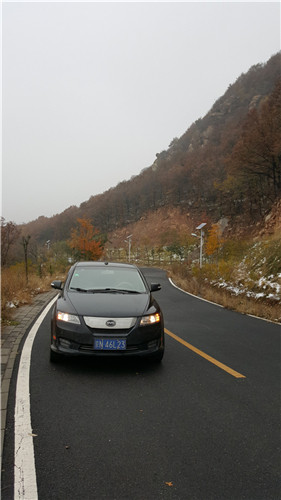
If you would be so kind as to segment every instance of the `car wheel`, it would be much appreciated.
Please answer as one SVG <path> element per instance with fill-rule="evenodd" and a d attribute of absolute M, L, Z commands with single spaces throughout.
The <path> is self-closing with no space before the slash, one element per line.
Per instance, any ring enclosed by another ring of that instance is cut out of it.
<path fill-rule="evenodd" d="M 50 362 L 55 363 L 59 362 L 61 359 L 61 358 L 60 354 L 59 354 L 55 352 L 51 349 L 50 350 Z"/>

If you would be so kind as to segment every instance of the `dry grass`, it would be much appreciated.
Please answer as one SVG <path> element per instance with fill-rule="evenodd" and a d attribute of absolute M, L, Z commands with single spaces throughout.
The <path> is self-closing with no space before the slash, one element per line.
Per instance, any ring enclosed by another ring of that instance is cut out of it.
<path fill-rule="evenodd" d="M 23 305 L 31 303 L 34 296 L 36 295 L 50 290 L 50 286 L 51 282 L 54 277 L 47 275 L 41 277 L 32 270 L 29 274 L 27 283 L 26 279 L 24 266 L 20 264 L 7 268 L 2 269 L 1 274 L 1 320 L 5 323 L 11 319 L 14 308 Z"/>
<path fill-rule="evenodd" d="M 274 301 L 263 299 L 252 299 L 245 296 L 236 296 L 225 290 L 221 290 L 201 282 L 196 276 L 186 277 L 181 277 L 179 274 L 169 271 L 169 275 L 175 284 L 182 289 L 188 292 L 221 305 L 226 308 L 237 311 L 244 314 L 250 314 L 262 318 L 276 322 L 281 322 L 281 304 Z"/>

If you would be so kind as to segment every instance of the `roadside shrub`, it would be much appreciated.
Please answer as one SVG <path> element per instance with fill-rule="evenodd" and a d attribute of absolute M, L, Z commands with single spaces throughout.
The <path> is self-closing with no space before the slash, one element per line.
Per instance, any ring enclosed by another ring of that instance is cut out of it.
<path fill-rule="evenodd" d="M 233 240 L 227 239 L 229 240 L 224 240 L 220 253 L 221 257 L 225 260 L 231 260 L 238 261 L 240 260 L 246 255 L 251 244 L 249 241 L 245 241 L 236 239 L 237 240 Z"/>

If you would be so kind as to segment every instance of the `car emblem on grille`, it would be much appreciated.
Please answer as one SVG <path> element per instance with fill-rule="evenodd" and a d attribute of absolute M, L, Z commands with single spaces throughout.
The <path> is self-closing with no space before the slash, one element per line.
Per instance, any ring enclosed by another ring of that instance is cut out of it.
<path fill-rule="evenodd" d="M 106 326 L 110 327 L 114 327 L 116 324 L 117 323 L 113 320 L 110 320 L 106 321 Z"/>

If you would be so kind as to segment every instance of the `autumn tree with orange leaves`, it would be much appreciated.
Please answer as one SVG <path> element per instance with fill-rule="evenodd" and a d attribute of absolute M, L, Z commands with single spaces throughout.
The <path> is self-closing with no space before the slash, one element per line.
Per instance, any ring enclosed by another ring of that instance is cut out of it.
<path fill-rule="evenodd" d="M 98 260 L 102 255 L 103 251 L 103 247 L 102 243 L 98 239 L 99 231 L 93 227 L 89 219 L 78 218 L 77 221 L 79 225 L 77 228 L 71 228 L 71 237 L 67 244 L 75 251 L 76 257 L 80 260 Z"/>
<path fill-rule="evenodd" d="M 208 238 L 205 247 L 205 253 L 209 256 L 211 256 L 216 255 L 220 248 L 223 242 L 222 238 L 221 237 L 221 232 L 220 228 L 218 224 L 212 224 L 211 228 L 208 233 Z"/>

